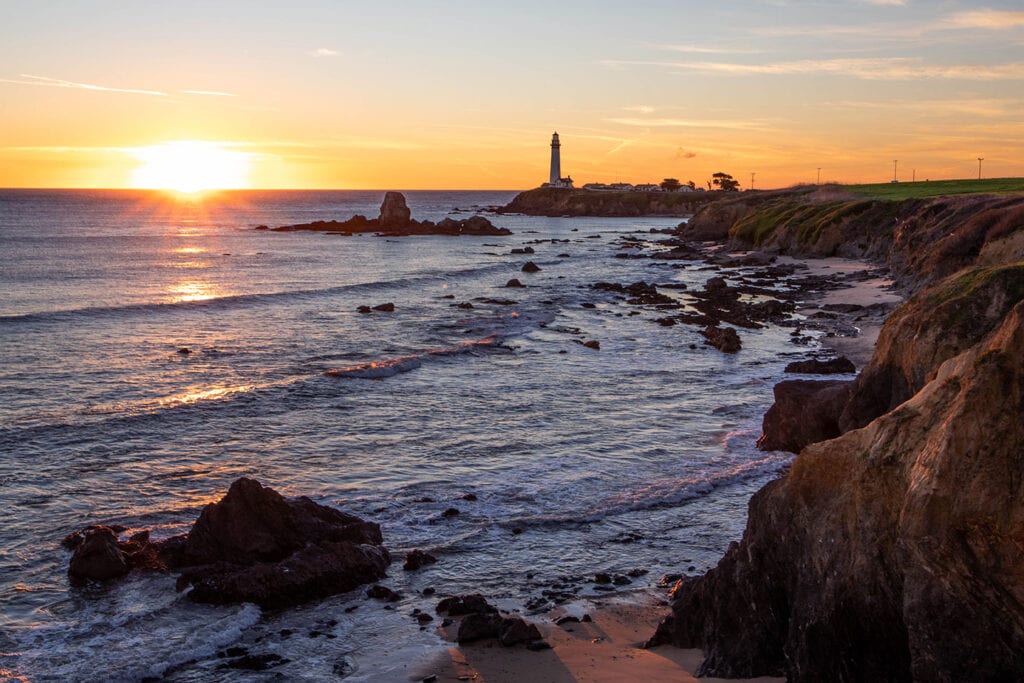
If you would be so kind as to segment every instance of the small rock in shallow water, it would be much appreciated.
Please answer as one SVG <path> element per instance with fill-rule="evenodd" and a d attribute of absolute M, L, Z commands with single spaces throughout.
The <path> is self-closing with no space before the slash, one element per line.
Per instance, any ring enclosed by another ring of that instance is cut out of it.
<path fill-rule="evenodd" d="M 389 588 L 380 585 L 376 585 L 367 590 L 367 597 L 370 598 L 384 600 L 390 602 L 395 602 L 401 599 L 401 595 Z"/>
<path fill-rule="evenodd" d="M 526 273 L 533 273 L 538 272 L 542 269 L 530 260 L 526 264 L 524 264 L 521 270 Z"/>
<path fill-rule="evenodd" d="M 412 571 L 417 570 L 424 566 L 437 562 L 437 558 L 429 553 L 418 549 L 414 549 L 407 554 L 403 564 L 404 571 Z"/>
<path fill-rule="evenodd" d="M 448 518 L 458 516 L 461 512 L 456 508 L 447 508 L 442 514 L 442 516 Z"/>

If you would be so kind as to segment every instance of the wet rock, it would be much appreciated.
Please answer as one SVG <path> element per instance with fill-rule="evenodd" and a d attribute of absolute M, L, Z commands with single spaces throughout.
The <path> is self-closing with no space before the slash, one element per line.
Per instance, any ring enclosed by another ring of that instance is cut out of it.
<path fill-rule="evenodd" d="M 501 645 L 508 647 L 524 644 L 541 639 L 541 634 L 537 626 L 518 617 L 506 617 L 501 620 L 498 631 L 498 639 Z"/>
<path fill-rule="evenodd" d="M 532 247 L 528 246 L 524 248 L 513 248 L 510 253 L 513 254 L 533 254 L 536 252 Z"/>
<path fill-rule="evenodd" d="M 366 594 L 368 598 L 382 600 L 388 602 L 397 602 L 402 598 L 401 594 L 387 587 L 380 585 L 376 585 L 368 589 Z"/>
<path fill-rule="evenodd" d="M 377 311 L 386 312 L 393 312 L 395 309 L 395 304 L 389 302 L 373 306 L 373 310 Z"/>
<path fill-rule="evenodd" d="M 442 513 L 442 517 L 449 518 L 457 516 L 461 514 L 457 508 L 452 507 L 447 509 Z"/>
<path fill-rule="evenodd" d="M 561 626 L 568 624 L 580 622 L 580 618 L 572 615 L 565 615 L 560 617 L 555 620 L 556 625 Z"/>
<path fill-rule="evenodd" d="M 462 500 L 471 502 L 475 502 L 478 500 L 478 496 L 472 493 L 468 493 L 461 496 Z"/>
<path fill-rule="evenodd" d="M 762 450 L 781 450 L 797 453 L 809 444 L 834 438 L 840 435 L 839 419 L 848 400 L 853 386 L 852 381 L 834 380 L 787 380 L 774 386 L 775 403 L 764 416 L 762 434 L 758 440 L 757 447 Z"/>
<path fill-rule="evenodd" d="M 111 528 L 103 526 L 95 526 L 83 532 L 69 564 L 68 574 L 73 583 L 79 583 L 88 580 L 107 580 L 123 576 L 131 570 L 128 563 L 118 544 L 117 536 Z"/>
<path fill-rule="evenodd" d="M 521 271 L 527 273 L 531 273 L 540 272 L 541 268 L 531 261 L 529 261 L 523 265 Z"/>
<path fill-rule="evenodd" d="M 825 361 L 814 359 L 789 363 L 785 369 L 785 373 L 814 374 L 844 374 L 856 372 L 856 367 L 850 360 L 844 357 L 839 357 Z"/>
<path fill-rule="evenodd" d="M 610 584 L 612 581 L 611 575 L 605 572 L 600 572 L 594 575 L 593 583 L 600 584 Z"/>
<path fill-rule="evenodd" d="M 368 306 L 364 305 L 360 305 L 357 309 L 358 312 L 362 314 L 368 314 L 372 312 L 372 309 Z"/>
<path fill-rule="evenodd" d="M 379 526 L 329 507 L 320 505 L 304 497 L 288 500 L 253 479 L 242 478 L 233 483 L 227 494 L 218 502 L 207 505 L 188 534 L 156 544 L 159 555 L 169 568 L 180 568 L 179 590 L 192 586 L 188 596 L 195 601 L 215 603 L 252 602 L 265 607 L 279 607 L 350 590 L 382 577 L 391 559 L 383 545 Z"/>
<path fill-rule="evenodd" d="M 498 610 L 487 602 L 485 598 L 479 594 L 464 594 L 443 599 L 437 605 L 436 610 L 438 614 L 447 614 L 450 616 L 459 616 L 471 614 L 497 614 Z"/>
<path fill-rule="evenodd" d="M 737 353 L 742 347 L 740 339 L 735 329 L 728 327 L 723 328 L 709 325 L 701 333 L 706 339 L 705 343 L 710 345 L 725 353 Z"/>
<path fill-rule="evenodd" d="M 417 570 L 424 566 L 438 562 L 437 558 L 429 553 L 418 549 L 414 549 L 407 554 L 403 564 L 403 569 L 407 571 L 412 571 Z"/>
<path fill-rule="evenodd" d="M 583 346 L 594 350 L 600 350 L 601 347 L 599 341 L 595 340 L 589 340 L 582 343 Z"/>
<path fill-rule="evenodd" d="M 465 616 L 459 625 L 456 637 L 456 641 L 461 644 L 469 643 L 498 637 L 503 618 L 496 613 L 473 613 Z"/>
<path fill-rule="evenodd" d="M 519 279 L 513 278 L 506 283 L 505 287 L 512 288 L 521 288 L 525 286 Z"/>
<path fill-rule="evenodd" d="M 409 225 L 411 218 L 411 211 L 407 206 L 405 196 L 398 192 L 389 191 L 385 195 L 380 211 L 380 215 L 378 219 L 379 226 L 382 230 L 392 232 L 402 231 Z"/>

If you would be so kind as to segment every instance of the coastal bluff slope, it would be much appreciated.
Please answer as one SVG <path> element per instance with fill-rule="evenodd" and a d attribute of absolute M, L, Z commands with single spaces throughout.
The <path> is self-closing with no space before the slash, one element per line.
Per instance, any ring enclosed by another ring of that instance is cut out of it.
<path fill-rule="evenodd" d="M 864 256 L 888 263 L 906 288 L 917 292 L 888 319 L 870 363 L 853 384 L 840 421 L 843 433 L 837 438 L 808 445 L 798 454 L 789 473 L 765 486 L 750 501 L 747 529 L 714 569 L 702 576 L 684 578 L 672 589 L 672 609 L 649 643 L 702 648 L 706 657 L 698 675 L 732 677 L 784 674 L 790 681 L 887 681 L 1020 680 L 1024 674 L 1024 261 L 1024 197 L 968 196 L 885 202 L 822 195 L 812 190 L 733 200 L 708 207 L 680 232 L 707 237 L 713 232 L 732 244 L 799 254 Z"/>

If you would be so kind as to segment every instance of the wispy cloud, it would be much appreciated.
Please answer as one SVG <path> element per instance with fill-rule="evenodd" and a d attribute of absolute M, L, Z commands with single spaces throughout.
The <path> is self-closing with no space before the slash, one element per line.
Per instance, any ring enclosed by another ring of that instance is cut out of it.
<path fill-rule="evenodd" d="M 723 128 L 741 130 L 763 129 L 764 124 L 754 121 L 730 120 L 704 120 L 669 118 L 626 118 L 609 118 L 604 120 L 610 123 L 634 127 L 663 128 Z"/>
<path fill-rule="evenodd" d="M 635 106 L 622 107 L 624 111 L 646 114 L 650 114 L 655 112 L 657 108 L 647 105 L 637 105 Z"/>
<path fill-rule="evenodd" d="M 327 48 L 319 48 L 307 52 L 308 56 L 319 57 L 335 57 L 340 55 L 341 52 Z"/>
<path fill-rule="evenodd" d="M 146 89 L 122 88 L 70 81 L 42 76 L 26 74 L 20 74 L 18 79 L 10 79 L 0 78 L 0 82 L 27 85 L 67 88 L 94 91 L 145 95 L 154 96 L 168 96 L 166 92 Z"/>
<path fill-rule="evenodd" d="M 695 54 L 760 54 L 761 50 L 703 46 L 690 44 L 666 44 L 655 46 L 659 49 L 682 53 Z"/>
<path fill-rule="evenodd" d="M 882 6 L 906 6 L 906 0 L 865 0 L 868 4 Z"/>
<path fill-rule="evenodd" d="M 178 92 L 185 94 L 204 96 L 229 97 L 236 97 L 235 93 L 231 93 L 220 91 L 196 90 L 182 90 Z"/>
<path fill-rule="evenodd" d="M 934 27 L 939 29 L 943 28 L 954 29 L 987 29 L 1000 30 L 1024 26 L 1024 11 L 1000 11 L 989 9 L 978 10 L 955 13 L 945 17 Z"/>
<path fill-rule="evenodd" d="M 697 153 L 692 151 L 686 150 L 680 147 L 676 151 L 673 157 L 675 160 L 696 158 Z"/>
<path fill-rule="evenodd" d="M 825 74 L 852 77 L 867 80 L 955 79 L 962 80 L 987 81 L 1024 79 L 1024 62 L 1000 64 L 958 65 L 929 64 L 913 58 L 841 58 L 820 60 L 801 60 L 759 64 L 701 61 L 688 62 L 646 61 L 614 61 L 612 65 L 656 66 L 675 70 L 736 75 L 788 75 Z"/>

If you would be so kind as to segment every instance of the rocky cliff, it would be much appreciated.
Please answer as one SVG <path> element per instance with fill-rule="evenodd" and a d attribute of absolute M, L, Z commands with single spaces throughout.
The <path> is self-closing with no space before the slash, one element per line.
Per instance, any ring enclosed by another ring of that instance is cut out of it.
<path fill-rule="evenodd" d="M 820 417 L 841 436 L 804 447 L 786 476 L 767 485 L 751 499 L 747 529 L 715 568 L 702 577 L 685 578 L 673 588 L 672 611 L 651 641 L 704 649 L 706 657 L 700 674 L 733 677 L 781 673 L 794 681 L 1010 681 L 1024 678 L 1024 262 L 1020 250 L 1024 228 L 1024 199 L 1017 197 L 960 197 L 860 205 L 844 215 L 825 213 L 821 202 L 789 199 L 783 230 L 765 229 L 759 243 L 814 253 L 824 232 L 836 230 L 865 254 L 889 244 L 885 257 L 918 292 L 886 322 L 872 361 L 848 390 L 849 400 Z M 746 239 L 739 228 L 768 219 L 758 215 L 782 206 L 749 206 L 727 232 L 737 242 Z M 894 215 L 890 229 L 871 221 Z"/>
<path fill-rule="evenodd" d="M 520 193 L 507 205 L 499 209 L 498 213 L 514 213 L 537 216 L 586 216 L 619 217 L 657 216 L 682 217 L 689 216 L 700 207 L 710 203 L 729 193 L 715 192 L 614 192 L 549 188 L 539 188 Z"/>

